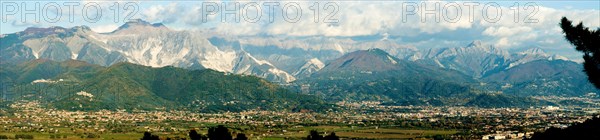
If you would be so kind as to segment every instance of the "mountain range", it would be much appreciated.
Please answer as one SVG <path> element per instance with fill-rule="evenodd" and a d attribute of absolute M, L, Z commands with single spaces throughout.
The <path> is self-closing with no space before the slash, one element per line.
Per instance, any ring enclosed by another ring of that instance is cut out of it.
<path fill-rule="evenodd" d="M 162 89 L 163 84 L 151 84 L 158 81 L 170 81 L 169 77 L 175 78 L 188 77 L 209 73 L 229 77 L 229 74 L 244 77 L 255 76 L 266 80 L 256 79 L 247 84 L 260 84 L 285 88 L 268 92 L 298 92 L 309 94 L 306 98 L 318 97 L 316 101 L 376 100 L 391 104 L 410 105 L 468 105 L 494 107 L 496 105 L 509 106 L 546 105 L 551 103 L 528 98 L 532 96 L 580 96 L 597 91 L 587 80 L 580 64 L 558 55 L 547 54 L 541 48 L 532 48 L 519 52 L 511 52 L 476 40 L 463 47 L 456 47 L 421 49 L 396 43 L 388 40 L 366 41 L 357 41 L 350 38 L 304 37 L 292 38 L 253 36 L 230 36 L 208 30 L 194 31 L 181 31 L 173 30 L 160 23 L 151 23 L 141 20 L 131 20 L 110 33 L 98 33 L 85 26 L 36 28 L 32 27 L 20 32 L 2 35 L 0 46 L 0 64 L 3 68 L 0 72 L 2 82 L 30 83 L 39 79 L 50 80 L 68 79 L 78 84 L 99 85 L 104 88 L 114 87 L 101 83 L 107 79 L 120 81 L 124 84 L 115 87 L 124 88 L 129 93 L 149 93 L 147 98 L 166 104 L 189 105 L 192 101 L 179 99 Z M 183 92 L 186 97 L 193 97 L 197 94 L 205 92 L 215 92 L 176 86 L 187 85 L 197 87 L 192 80 L 206 80 L 183 78 L 172 81 L 165 89 Z M 482 101 L 491 98 L 501 103 L 496 104 Z M 110 69 L 130 69 L 115 73 Z M 83 67 L 64 67 L 73 63 Z M 168 75 L 169 71 L 179 71 L 177 75 Z M 119 79 L 111 76 L 116 75 L 129 78 Z M 139 75 L 131 70 L 138 70 L 145 75 Z M 135 79 L 140 77 L 150 77 L 150 79 Z M 282 101 L 291 102 L 283 97 Z M 11 69 L 16 66 L 23 69 Z M 249 91 L 258 90 L 250 87 Z M 224 83 L 212 84 L 217 86 Z M 157 94 L 170 94 L 165 96 Z"/>

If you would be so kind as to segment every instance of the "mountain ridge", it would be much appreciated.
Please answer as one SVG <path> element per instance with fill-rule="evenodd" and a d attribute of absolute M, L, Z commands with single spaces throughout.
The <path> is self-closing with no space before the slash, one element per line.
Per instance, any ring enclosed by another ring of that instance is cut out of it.
<path fill-rule="evenodd" d="M 50 27 L 45 29 L 35 28 L 12 34 L 3 35 L 0 47 L 0 63 L 18 63 L 39 59 L 64 61 L 72 59 L 108 67 L 125 62 L 158 68 L 170 66 L 192 70 L 211 69 L 231 74 L 248 75 L 257 76 L 282 85 L 297 86 L 313 80 L 321 84 L 312 88 L 321 88 L 344 93 L 368 95 L 363 92 L 380 92 L 380 97 L 391 95 L 395 98 L 403 99 L 402 94 L 416 94 L 416 97 L 422 97 L 430 92 L 442 96 L 442 90 L 455 90 L 465 93 L 473 90 L 490 89 L 494 92 L 504 92 L 511 95 L 519 95 L 519 88 L 532 93 L 540 93 L 558 89 L 566 93 L 548 92 L 548 95 L 563 95 L 574 96 L 597 91 L 589 89 L 582 78 L 557 78 L 550 75 L 543 75 L 552 80 L 542 81 L 543 78 L 522 76 L 518 71 L 535 72 L 535 67 L 547 68 L 551 72 L 561 65 L 555 64 L 566 58 L 557 55 L 547 54 L 540 48 L 532 48 L 518 52 L 513 52 L 476 40 L 464 46 L 440 48 L 421 49 L 408 45 L 401 45 L 391 40 L 371 41 L 363 42 L 345 38 L 308 37 L 304 38 L 252 37 L 236 37 L 199 31 L 174 31 L 159 23 L 151 23 L 138 19 L 124 24 L 114 31 L 136 29 L 131 33 L 95 33 L 85 26 L 78 26 L 70 28 Z M 517 84 L 513 81 L 497 80 L 510 76 L 519 77 L 536 84 Z M 564 74 L 568 77 L 581 76 L 575 69 L 576 65 L 569 63 Z M 328 82 L 344 85 L 347 89 L 323 84 Z M 424 103 L 421 99 L 408 99 L 402 102 L 417 101 Z M 136 28 L 148 30 L 141 34 Z M 452 88 L 444 89 L 439 85 L 447 85 Z M 512 85 L 514 88 L 501 88 L 506 85 Z M 558 82 L 558 86 L 539 86 L 542 85 L 551 85 Z M 16 79 L 9 76 L 1 79 Z M 527 86 L 536 86 L 544 88 L 531 88 Z M 78 76 L 67 75 L 66 78 Z M 575 89 L 579 85 L 582 90 Z M 375 87 L 383 90 L 374 90 Z M 538 62 L 544 60 L 551 62 Z M 156 27 L 158 31 L 152 31 Z M 566 88 L 554 88 L 562 86 Z"/>
<path fill-rule="evenodd" d="M 111 34 L 138 34 L 144 31 L 152 30 L 153 31 L 172 31 L 162 23 L 150 23 L 141 19 L 134 19 L 129 21 L 118 27 L 118 28 L 111 32 L 108 33 Z"/>
<path fill-rule="evenodd" d="M 31 79 L 15 79 L 22 81 L 15 82 L 14 87 L 1 87 L 5 88 L 19 88 L 28 91 L 37 91 L 36 88 L 45 87 L 41 93 L 9 93 L 9 95 L 21 95 L 16 99 L 38 100 L 50 107 L 69 110 L 134 109 L 155 110 L 160 108 L 167 109 L 182 109 L 201 112 L 240 111 L 253 109 L 274 110 L 292 110 L 307 109 L 316 111 L 329 105 L 321 100 L 312 96 L 297 94 L 258 77 L 229 74 L 207 69 L 203 70 L 190 70 L 169 66 L 156 68 L 125 62 L 117 63 L 109 67 L 104 67 L 74 60 L 60 62 L 39 59 L 26 63 L 11 70 L 19 71 L 21 67 L 44 68 L 27 70 L 34 74 L 46 71 L 58 71 L 49 73 L 53 75 L 30 75 Z M 0 72 L 11 71 L 3 68 Z M 44 67 L 48 65 L 62 67 Z M 29 75 L 25 73 L 14 72 L 18 74 Z M 15 90 L 3 89 L 3 91 L 13 91 Z M 3 79 L 2 83 L 8 82 Z"/>

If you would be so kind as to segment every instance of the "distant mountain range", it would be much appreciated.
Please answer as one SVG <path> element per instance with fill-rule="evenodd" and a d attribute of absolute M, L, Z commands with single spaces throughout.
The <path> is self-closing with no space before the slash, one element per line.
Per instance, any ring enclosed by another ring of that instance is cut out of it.
<path fill-rule="evenodd" d="M 210 74 L 216 80 L 234 76 L 236 80 L 252 79 L 247 84 L 252 85 L 277 86 L 277 90 L 267 90 L 268 93 L 286 93 L 290 90 L 312 95 L 305 98 L 318 97 L 316 101 L 371 100 L 381 101 L 392 104 L 411 105 L 467 105 L 492 107 L 496 105 L 509 106 L 546 105 L 551 103 L 531 99 L 526 97 L 551 95 L 562 96 L 580 96 L 592 92 L 598 92 L 588 81 L 580 65 L 561 56 L 548 54 L 539 48 L 533 48 L 520 52 L 512 52 L 476 41 L 463 47 L 434 48 L 421 50 L 411 46 L 404 46 L 388 40 L 370 41 L 357 41 L 347 38 L 308 37 L 286 38 L 255 36 L 234 37 L 210 31 L 175 31 L 160 23 L 151 23 L 141 20 L 133 20 L 108 33 L 96 33 L 86 26 L 37 28 L 29 28 L 20 32 L 2 35 L 0 46 L 0 65 L 2 65 L 0 80 L 25 85 L 39 79 L 68 79 L 75 83 L 111 89 L 117 88 L 128 89 L 116 91 L 134 95 L 140 94 L 140 98 L 156 100 L 159 104 L 191 105 L 201 99 L 197 94 L 214 94 L 215 91 L 205 91 L 182 86 L 211 88 L 204 85 L 196 85 L 197 81 L 210 82 L 203 78 L 189 79 L 197 75 Z M 167 87 L 154 83 L 160 81 L 170 82 L 169 77 L 176 79 Z M 243 100 L 258 100 L 252 95 L 241 95 Z M 161 89 L 173 90 L 186 96 L 177 96 Z M 500 103 L 496 104 L 477 100 L 489 100 L 494 97 Z M 254 79 L 243 75 L 256 76 L 267 80 Z M 260 90 L 260 86 L 246 89 L 249 91 Z M 208 85 L 217 86 L 225 83 L 204 83 Z M 241 92 L 231 92 L 233 98 Z M 114 104 L 125 107 L 129 103 L 125 103 Z M 222 102 L 235 100 L 226 97 Z M 148 104 L 147 107 L 158 107 L 159 105 Z M 292 102 L 283 97 L 281 101 Z M 123 83 L 109 86 L 108 83 L 119 83 Z M 150 79 L 136 79 L 144 76 Z M 278 89 L 282 85 L 288 89 Z M 118 72 L 112 70 L 127 69 Z M 237 81 L 223 80 L 230 83 Z M 222 90 L 230 90 L 228 86 Z"/>
<path fill-rule="evenodd" d="M 322 69 L 309 77 L 298 81 L 296 83 L 306 86 L 316 94 L 321 94 L 325 97 L 331 100 L 344 100 L 348 101 L 375 100 L 391 102 L 406 105 L 420 105 L 435 104 L 427 101 L 442 97 L 448 97 L 456 95 L 470 94 L 470 90 L 467 84 L 476 81 L 457 71 L 430 66 L 399 59 L 392 56 L 380 49 L 370 49 L 366 50 L 352 52 L 330 62 Z"/>
<path fill-rule="evenodd" d="M 541 86 L 537 89 L 530 89 L 523 87 L 517 88 L 525 91 L 511 91 L 514 89 L 491 89 L 502 85 L 499 83 L 540 84 L 533 81 L 542 77 L 553 77 L 561 80 L 565 76 L 575 76 L 567 74 L 557 74 L 556 71 L 567 72 L 574 72 L 570 70 L 561 70 L 547 71 L 548 74 L 517 78 L 527 78 L 520 81 L 503 81 L 496 77 L 486 77 L 487 79 L 477 79 L 456 70 L 439 67 L 396 58 L 380 49 L 371 49 L 352 52 L 330 62 L 324 68 L 308 77 L 297 81 L 299 91 L 319 96 L 331 101 L 362 101 L 366 100 L 381 101 L 387 104 L 400 105 L 460 105 L 490 107 L 524 107 L 544 105 L 557 105 L 550 102 L 529 98 L 530 95 L 555 95 L 560 92 L 535 94 L 536 91 L 546 90 L 575 89 L 575 87 L 569 87 Z M 587 90 L 594 91 L 594 88 L 569 92 L 581 92 Z M 484 86 L 480 86 L 485 81 L 490 83 Z M 510 91 L 509 94 L 502 94 L 502 91 Z M 517 71 L 508 75 L 516 75 Z M 585 79 L 576 79 L 580 81 L 585 81 Z M 526 94 L 520 92 L 531 92 Z M 567 61 L 560 61 L 561 64 Z M 572 62 L 567 64 L 577 64 Z M 514 67 L 517 69 L 522 67 Z M 578 83 L 584 85 L 586 83 Z"/>

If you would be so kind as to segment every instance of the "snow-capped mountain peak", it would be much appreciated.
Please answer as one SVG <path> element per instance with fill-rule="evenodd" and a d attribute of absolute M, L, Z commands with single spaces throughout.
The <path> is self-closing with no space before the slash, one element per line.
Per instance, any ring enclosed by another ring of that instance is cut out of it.
<path fill-rule="evenodd" d="M 547 56 L 549 55 L 545 53 L 545 51 L 540 48 L 536 47 L 534 47 L 518 53 L 518 54 L 525 55 L 538 55 Z"/>
<path fill-rule="evenodd" d="M 234 64 L 234 61 L 237 56 L 237 54 L 233 51 L 222 51 L 218 50 L 213 52 L 208 52 L 204 55 L 205 60 L 200 61 L 203 67 L 223 72 L 232 72 Z"/>
<path fill-rule="evenodd" d="M 469 44 L 468 47 L 479 47 L 483 46 L 483 43 L 479 40 L 475 40 Z"/>
<path fill-rule="evenodd" d="M 234 65 L 231 73 L 239 74 L 254 75 L 268 79 L 272 81 L 287 83 L 294 81 L 296 78 L 290 74 L 284 71 L 277 68 L 273 65 L 267 61 L 258 59 L 252 56 L 251 54 L 244 51 L 239 51 L 237 57 L 234 61 Z"/>
<path fill-rule="evenodd" d="M 534 47 L 535 48 L 531 48 L 524 51 L 518 52 L 512 55 L 511 59 L 511 63 L 509 65 L 506 69 L 508 69 L 518 65 L 538 60 L 551 60 L 549 61 L 556 60 L 564 60 L 569 61 L 569 59 L 565 57 L 558 55 L 553 55 L 547 54 L 544 50 L 540 48 Z"/>
<path fill-rule="evenodd" d="M 309 75 L 318 71 L 322 69 L 325 65 L 325 64 L 318 59 L 317 58 L 314 58 L 310 59 L 295 72 L 291 75 L 293 75 L 296 77 L 309 76 Z"/>
<path fill-rule="evenodd" d="M 556 55 L 552 55 L 551 58 L 550 56 L 548 60 L 557 60 L 572 61 L 566 57 L 560 55 L 554 54 Z"/>
<path fill-rule="evenodd" d="M 312 58 L 314 59 L 310 59 L 307 64 L 309 64 L 309 63 L 315 66 L 320 69 L 324 67 L 326 65 L 318 59 L 316 58 Z"/>
<path fill-rule="evenodd" d="M 483 51 L 489 53 L 503 55 L 507 55 L 508 53 L 503 50 L 496 47 L 495 46 L 483 43 L 480 41 L 479 40 L 475 40 L 466 47 L 462 48 L 465 50 L 470 51 Z"/>
<path fill-rule="evenodd" d="M 146 21 L 139 19 L 135 19 L 129 21 L 122 25 L 114 31 L 110 33 L 117 34 L 139 34 L 150 31 L 170 31 L 170 29 L 165 26 L 161 23 L 156 23 L 152 24 Z"/>

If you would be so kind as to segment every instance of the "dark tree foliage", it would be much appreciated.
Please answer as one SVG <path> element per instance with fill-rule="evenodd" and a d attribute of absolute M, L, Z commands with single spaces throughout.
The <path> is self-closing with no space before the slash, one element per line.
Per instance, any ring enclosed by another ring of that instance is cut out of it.
<path fill-rule="evenodd" d="M 34 139 L 33 135 L 25 134 L 16 134 L 15 137 L 15 139 Z"/>
<path fill-rule="evenodd" d="M 140 139 L 143 140 L 160 140 L 159 137 L 160 136 L 154 135 L 153 135 L 149 132 L 144 132 L 144 136 Z"/>
<path fill-rule="evenodd" d="M 205 135 L 200 134 L 195 130 L 190 130 L 188 134 L 191 140 L 209 140 L 207 139 L 214 140 L 233 140 L 230 132 L 227 128 L 222 125 L 218 125 L 220 126 L 209 128 L 208 133 L 209 134 Z M 159 140 L 160 138 L 159 136 L 153 135 L 149 132 L 145 132 L 143 138 L 140 139 L 143 140 Z M 235 140 L 247 140 L 249 139 L 245 134 L 241 133 L 237 134 L 237 135 Z M 173 139 L 168 137 L 167 137 L 166 139 Z M 175 139 L 180 139 L 177 137 L 175 137 Z"/>
<path fill-rule="evenodd" d="M 307 140 L 339 140 L 339 138 L 340 137 L 336 136 L 335 132 L 330 133 L 330 134 L 324 137 L 319 134 L 319 132 L 315 130 L 311 130 L 308 136 L 307 135 Z"/>
<path fill-rule="evenodd" d="M 323 140 L 323 138 L 319 133 L 319 132 L 315 130 L 311 130 L 308 136 L 307 135 L 307 140 Z"/>
<path fill-rule="evenodd" d="M 248 139 L 245 134 L 241 133 L 239 133 L 238 135 L 237 133 L 235 140 L 248 140 Z"/>
<path fill-rule="evenodd" d="M 220 125 L 216 127 L 209 128 L 208 133 L 208 138 L 211 140 L 232 140 L 232 136 L 228 129 L 222 125 Z"/>
<path fill-rule="evenodd" d="M 565 35 L 565 37 L 570 43 L 574 45 L 576 50 L 584 53 L 583 60 L 584 58 L 584 70 L 588 76 L 588 80 L 593 83 L 596 88 L 600 88 L 600 52 L 600 34 L 600 27 L 595 31 L 583 26 L 581 22 L 575 26 L 572 25 L 572 21 L 568 20 L 565 16 L 561 20 L 560 25 Z"/>
<path fill-rule="evenodd" d="M 201 134 L 198 134 L 196 130 L 190 130 L 189 135 L 190 139 L 193 140 L 202 140 L 207 138 L 203 135 Z"/>
<path fill-rule="evenodd" d="M 564 129 L 556 128 L 551 128 L 541 133 L 535 133 L 530 140 L 551 140 L 555 139 L 560 140 L 565 140 L 569 139 L 578 140 L 600 140 L 600 119 L 599 117 L 595 117 L 582 123 L 575 124 L 571 126 Z"/>
<path fill-rule="evenodd" d="M 327 137 L 326 135 L 324 138 L 324 140 L 339 140 L 339 138 L 340 137 L 336 136 L 335 132 L 330 133 Z"/>

